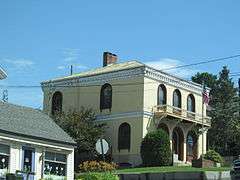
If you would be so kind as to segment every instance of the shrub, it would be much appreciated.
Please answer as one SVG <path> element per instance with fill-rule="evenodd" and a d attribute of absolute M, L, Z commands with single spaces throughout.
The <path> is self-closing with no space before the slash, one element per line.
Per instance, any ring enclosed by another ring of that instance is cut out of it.
<path fill-rule="evenodd" d="M 224 161 L 220 154 L 213 150 L 209 150 L 206 152 L 207 153 L 203 155 L 203 158 L 209 160 L 214 161 L 216 163 L 221 163 L 221 165 Z"/>
<path fill-rule="evenodd" d="M 163 130 L 159 129 L 159 130 L 152 132 L 148 133 L 144 138 L 141 145 L 141 155 L 144 167 L 145 166 L 165 166 L 170 165 L 171 161 L 171 153 L 169 137 L 167 133 Z"/>
<path fill-rule="evenodd" d="M 119 177 L 116 175 L 114 175 L 110 173 L 87 173 L 83 175 L 82 174 L 79 178 L 78 176 L 78 180 L 119 180 Z"/>
<path fill-rule="evenodd" d="M 112 162 L 113 163 L 109 163 L 102 161 L 86 161 L 79 165 L 80 171 L 85 172 L 102 172 L 111 171 L 109 172 L 116 170 L 117 166 L 116 164 Z"/>

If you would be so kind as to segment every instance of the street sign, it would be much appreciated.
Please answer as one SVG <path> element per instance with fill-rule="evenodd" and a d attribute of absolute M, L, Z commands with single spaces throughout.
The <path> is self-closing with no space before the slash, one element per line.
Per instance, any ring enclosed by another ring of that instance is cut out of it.
<path fill-rule="evenodd" d="M 109 149 L 109 145 L 107 141 L 104 139 L 98 139 L 97 143 L 96 144 L 96 150 L 99 154 L 103 155 L 107 153 Z"/>

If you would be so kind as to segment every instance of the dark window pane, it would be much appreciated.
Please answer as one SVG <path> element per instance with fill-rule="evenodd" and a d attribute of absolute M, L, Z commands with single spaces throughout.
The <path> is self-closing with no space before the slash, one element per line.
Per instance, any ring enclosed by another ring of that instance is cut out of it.
<path fill-rule="evenodd" d="M 118 147 L 119 151 L 121 149 L 126 149 L 130 150 L 131 132 L 130 125 L 128 123 L 125 123 L 121 124 L 119 128 L 118 141 Z"/>
<path fill-rule="evenodd" d="M 103 85 L 101 89 L 100 102 L 100 109 L 111 109 L 112 105 L 112 88 L 110 84 L 106 84 L 104 85 Z"/>
<path fill-rule="evenodd" d="M 24 161 L 23 170 L 25 171 L 32 172 L 32 150 L 26 150 L 25 148 L 24 153 Z"/>
<path fill-rule="evenodd" d="M 187 99 L 187 109 L 188 111 L 195 112 L 195 100 L 193 95 L 191 94 L 190 94 Z"/>
<path fill-rule="evenodd" d="M 4 155 L 10 154 L 10 147 L 6 145 L 2 144 L 0 144 L 0 154 L 6 154 Z"/>
<path fill-rule="evenodd" d="M 52 98 L 52 115 L 56 115 L 57 113 L 61 113 L 62 111 L 62 93 L 60 92 L 55 92 Z"/>
<path fill-rule="evenodd" d="M 165 105 L 166 103 L 166 89 L 164 85 L 160 85 L 158 89 L 158 105 Z"/>
<path fill-rule="evenodd" d="M 57 153 L 56 156 L 56 161 L 62 162 L 66 162 L 66 155 L 65 154 L 61 154 Z"/>
<path fill-rule="evenodd" d="M 51 152 L 45 152 L 45 158 L 46 160 L 50 160 L 54 161 L 55 159 L 55 153 Z"/>
<path fill-rule="evenodd" d="M 179 90 L 175 90 L 173 94 L 173 106 L 176 107 L 181 108 L 181 95 Z"/>

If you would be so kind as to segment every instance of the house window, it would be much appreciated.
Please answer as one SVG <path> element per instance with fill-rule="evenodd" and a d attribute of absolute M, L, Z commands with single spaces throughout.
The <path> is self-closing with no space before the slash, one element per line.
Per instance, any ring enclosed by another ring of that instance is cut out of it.
<path fill-rule="evenodd" d="M 188 94 L 187 101 L 187 111 L 194 112 L 195 112 L 195 99 L 193 95 L 191 93 L 189 96 Z"/>
<path fill-rule="evenodd" d="M 173 106 L 179 108 L 181 108 L 181 94 L 179 90 L 177 88 L 173 93 Z"/>
<path fill-rule="evenodd" d="M 130 150 L 131 134 L 131 129 L 129 124 L 127 123 L 122 123 L 119 128 L 118 137 L 118 148 L 119 150 L 123 149 L 127 149 Z"/>
<path fill-rule="evenodd" d="M 10 149 L 10 147 L 6 145 L 0 144 L 0 177 L 4 176 L 5 173 L 7 173 L 9 166 Z"/>
<path fill-rule="evenodd" d="M 112 107 L 112 88 L 110 84 L 104 84 L 101 89 L 100 102 L 100 110 L 107 109 L 111 109 Z"/>
<path fill-rule="evenodd" d="M 66 170 L 67 158 L 65 154 L 63 154 L 52 152 L 45 152 L 45 160 L 44 165 L 45 163 L 44 174 L 47 175 L 65 176 L 66 176 Z"/>
<path fill-rule="evenodd" d="M 53 95 L 52 100 L 52 115 L 56 115 L 57 113 L 61 113 L 62 111 L 62 101 L 63 97 L 61 92 L 57 91 L 59 92 L 55 92 Z"/>
<path fill-rule="evenodd" d="M 166 88 L 162 83 L 160 86 L 159 84 L 158 91 L 158 105 L 165 105 L 166 103 L 166 92 L 167 94 Z"/>

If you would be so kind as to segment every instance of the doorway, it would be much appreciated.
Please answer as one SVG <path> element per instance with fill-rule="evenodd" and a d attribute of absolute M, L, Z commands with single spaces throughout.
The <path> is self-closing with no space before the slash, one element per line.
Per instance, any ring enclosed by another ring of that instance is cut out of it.
<path fill-rule="evenodd" d="M 178 160 L 183 161 L 183 151 L 184 137 L 183 133 L 181 129 L 182 128 L 177 127 L 175 128 L 174 128 L 172 136 L 172 146 L 173 154 L 177 154 L 178 156 Z"/>
<path fill-rule="evenodd" d="M 28 147 L 22 147 L 23 156 L 22 157 L 22 173 L 24 177 L 24 180 L 34 180 L 35 166 L 35 149 Z"/>

